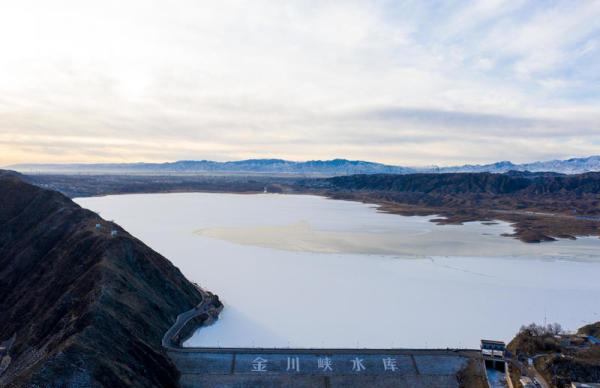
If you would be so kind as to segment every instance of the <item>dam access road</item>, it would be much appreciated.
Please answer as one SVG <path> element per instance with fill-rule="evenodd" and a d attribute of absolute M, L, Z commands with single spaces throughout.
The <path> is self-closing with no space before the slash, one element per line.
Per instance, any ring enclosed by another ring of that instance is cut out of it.
<path fill-rule="evenodd" d="M 246 388 L 283 387 L 369 387 L 458 388 L 465 378 L 485 382 L 485 373 L 480 351 L 471 349 L 329 349 L 281 348 L 277 349 L 255 348 L 200 348 L 182 347 L 181 343 L 194 330 L 193 325 L 201 318 L 200 326 L 211 323 L 218 315 L 221 307 L 215 307 L 212 294 L 202 290 L 204 301 L 193 309 L 179 315 L 175 323 L 164 335 L 163 344 L 168 354 L 181 373 L 180 384 L 182 388 L 213 387 L 242 387 Z"/>

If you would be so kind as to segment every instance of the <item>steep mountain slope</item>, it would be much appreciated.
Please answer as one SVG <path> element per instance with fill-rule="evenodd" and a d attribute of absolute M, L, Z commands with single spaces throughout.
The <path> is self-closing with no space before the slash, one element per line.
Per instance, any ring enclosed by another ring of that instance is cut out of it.
<path fill-rule="evenodd" d="M 12 361 L 0 376 L 0 386 L 20 387 L 27 386 L 89 386 L 122 387 L 175 386 L 178 373 L 160 346 L 161 337 L 179 314 L 201 302 L 201 294 L 170 262 L 114 224 L 104 221 L 95 213 L 81 208 L 62 194 L 30 185 L 15 174 L 0 171 L 0 343 L 10 338 L 16 339 L 9 352 Z"/>

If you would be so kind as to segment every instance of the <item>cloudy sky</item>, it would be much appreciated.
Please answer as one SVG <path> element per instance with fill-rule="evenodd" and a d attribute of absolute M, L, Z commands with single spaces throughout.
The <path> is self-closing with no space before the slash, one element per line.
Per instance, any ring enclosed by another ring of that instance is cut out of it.
<path fill-rule="evenodd" d="M 25 162 L 163 161 L 185 159 L 235 160 L 245 158 L 272 157 L 300 160 L 341 157 L 407 165 L 480 163 L 508 159 L 517 162 L 600 154 L 600 1 L 499 0 L 485 1 L 269 1 L 37 0 L 0 0 L 0 165 Z"/>

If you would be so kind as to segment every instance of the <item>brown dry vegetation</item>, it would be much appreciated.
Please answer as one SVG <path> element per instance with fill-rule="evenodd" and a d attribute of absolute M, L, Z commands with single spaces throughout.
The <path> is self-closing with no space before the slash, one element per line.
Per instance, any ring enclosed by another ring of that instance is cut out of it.
<path fill-rule="evenodd" d="M 583 338 L 577 336 L 561 334 L 562 338 L 570 338 L 570 345 L 565 345 L 556 335 L 556 331 L 550 330 L 542 330 L 523 328 L 520 332 L 508 345 L 508 350 L 518 359 L 524 360 L 525 358 L 535 356 L 535 367 L 544 377 L 546 381 L 559 388 L 570 386 L 570 382 L 600 382 L 600 345 L 592 345 Z M 600 327 L 600 322 L 580 329 L 579 334 L 593 327 Z M 512 381 L 518 381 L 516 370 Z"/>
<path fill-rule="evenodd" d="M 579 236 L 600 236 L 600 172 L 568 176 L 553 174 L 532 174 L 524 173 L 504 174 L 485 174 L 434 174 L 357 176 L 337 177 L 327 180 L 327 184 L 307 184 L 319 192 L 334 198 L 359 201 L 379 204 L 382 211 L 405 215 L 440 215 L 434 222 L 442 224 L 458 224 L 471 221 L 482 221 L 503 220 L 515 225 L 515 237 L 525 242 L 538 242 L 551 241 L 557 238 L 575 238 Z"/>

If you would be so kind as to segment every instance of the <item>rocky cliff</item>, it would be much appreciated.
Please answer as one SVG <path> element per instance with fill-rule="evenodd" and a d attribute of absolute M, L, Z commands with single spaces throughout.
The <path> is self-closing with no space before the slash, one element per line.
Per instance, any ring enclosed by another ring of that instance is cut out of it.
<path fill-rule="evenodd" d="M 0 376 L 0 386 L 20 387 L 27 386 L 122 387 L 175 386 L 179 375 L 161 347 L 161 338 L 179 313 L 190 309 L 201 301 L 202 295 L 170 262 L 116 225 L 102 219 L 96 214 L 80 207 L 62 194 L 27 184 L 18 174 L 0 171 L 0 342 L 15 338 L 8 352 L 10 362 Z"/>

